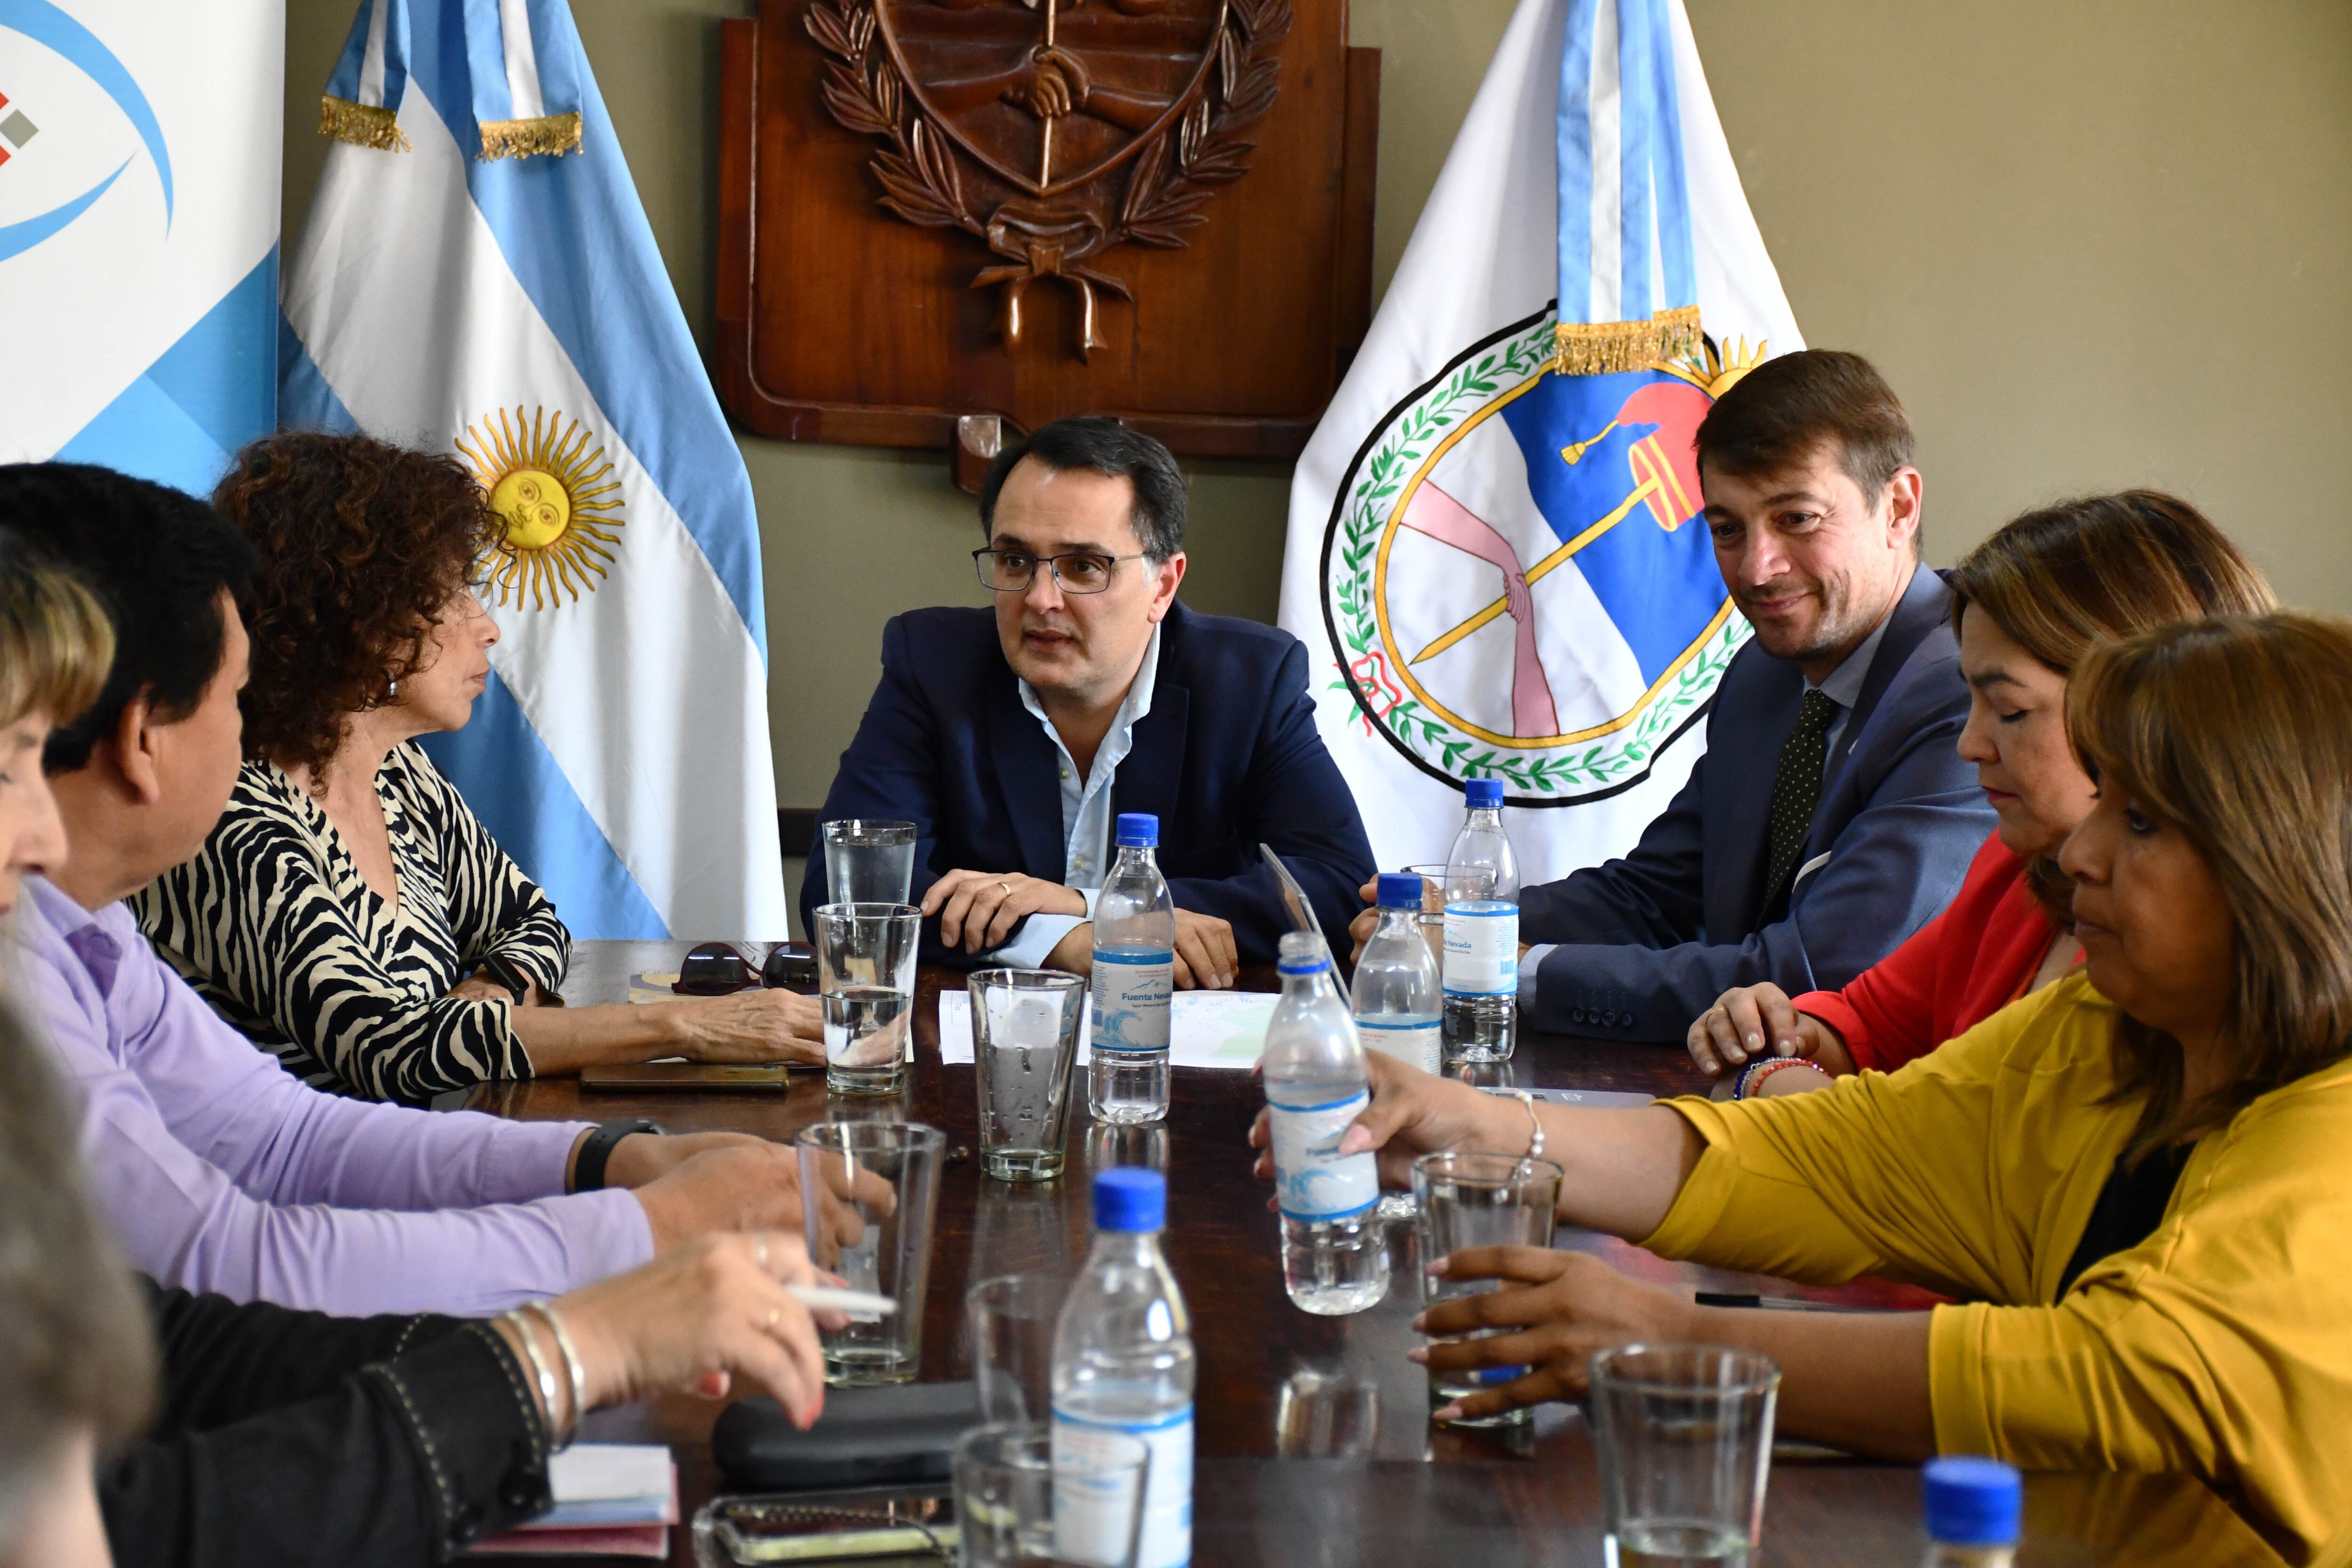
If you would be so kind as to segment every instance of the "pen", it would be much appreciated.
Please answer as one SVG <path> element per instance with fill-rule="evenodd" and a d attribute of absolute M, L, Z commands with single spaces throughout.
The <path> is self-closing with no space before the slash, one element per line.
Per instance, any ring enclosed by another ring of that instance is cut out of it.
<path fill-rule="evenodd" d="M 894 1300 L 881 1295 L 851 1289 L 794 1283 L 784 1286 L 788 1292 L 812 1310 L 831 1310 L 867 1318 L 894 1315 L 898 1308 Z"/>
<path fill-rule="evenodd" d="M 1805 1299 L 1773 1297 L 1754 1294 L 1700 1290 L 1696 1292 L 1696 1304 L 1705 1307 L 1734 1308 L 1843 1313 L 1872 1313 L 1897 1310 L 1822 1301 Z"/>

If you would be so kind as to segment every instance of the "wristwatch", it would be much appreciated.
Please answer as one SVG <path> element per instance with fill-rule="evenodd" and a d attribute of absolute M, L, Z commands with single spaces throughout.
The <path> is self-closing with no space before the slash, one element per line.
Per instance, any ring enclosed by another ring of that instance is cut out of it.
<path fill-rule="evenodd" d="M 602 1190 L 605 1184 L 606 1167 L 613 1149 L 626 1136 L 640 1133 L 661 1135 L 666 1130 L 649 1119 L 634 1118 L 606 1121 L 596 1128 L 581 1146 L 574 1163 L 572 1190 L 577 1193 Z"/>
<path fill-rule="evenodd" d="M 486 953 L 480 963 L 479 969 L 489 976 L 494 983 L 507 989 L 517 1005 L 522 1004 L 528 995 L 530 983 L 512 963 L 498 953 Z"/>

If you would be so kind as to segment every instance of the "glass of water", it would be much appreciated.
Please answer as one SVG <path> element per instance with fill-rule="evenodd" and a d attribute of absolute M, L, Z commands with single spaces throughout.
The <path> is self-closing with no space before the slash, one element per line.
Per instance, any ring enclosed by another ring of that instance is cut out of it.
<path fill-rule="evenodd" d="M 972 1339 L 971 1362 L 982 1416 L 985 1421 L 1028 1425 L 1047 1425 L 1051 1419 L 1051 1363 L 1059 1312 L 1067 1291 L 1066 1280 L 1040 1273 L 997 1276 L 973 1284 L 966 1294 L 967 1314 Z"/>
<path fill-rule="evenodd" d="M 1758 1545 L 1766 1495 L 1780 1370 L 1770 1359 L 1750 1352 L 1706 1345 L 1636 1343 L 1602 1350 L 1591 1357 L 1589 1408 L 1601 1479 L 1607 1562 L 1613 1565 L 1706 1563 L 1741 1568 Z"/>
<path fill-rule="evenodd" d="M 796 1139 L 806 1239 L 812 1257 L 838 1275 L 850 1289 L 889 1298 L 897 1310 L 887 1314 L 851 1314 L 844 1328 L 820 1333 L 827 1383 L 837 1386 L 912 1382 L 918 1372 L 936 1200 L 945 1146 L 944 1133 L 921 1122 L 825 1121 L 804 1128 Z"/>
<path fill-rule="evenodd" d="M 973 973 L 967 981 L 972 1019 L 981 1161 L 983 1173 L 1007 1182 L 1050 1180 L 1063 1172 L 1070 1082 L 1088 983 L 1064 972 L 992 969 Z"/>
<path fill-rule="evenodd" d="M 902 903 L 852 903 L 824 904 L 814 912 L 812 933 L 817 953 L 829 1092 L 855 1095 L 894 1095 L 903 1088 L 916 977 L 920 914 L 919 908 Z"/>
<path fill-rule="evenodd" d="M 1449 1151 L 1417 1157 L 1412 1168 L 1424 1306 L 1499 1289 L 1496 1279 L 1462 1280 L 1429 1274 L 1425 1265 L 1465 1248 L 1507 1246 L 1549 1247 L 1563 1171 L 1549 1160 L 1484 1152 Z M 1524 1374 L 1524 1368 L 1433 1369 L 1428 1373 L 1433 1405 L 1439 1407 Z M 1520 1406 L 1502 1413 L 1454 1423 L 1465 1426 L 1502 1426 L 1531 1421 L 1533 1407 Z"/>
<path fill-rule="evenodd" d="M 917 831 L 912 822 L 866 819 L 845 819 L 824 823 L 820 827 L 829 900 L 838 903 L 904 903 L 909 900 Z"/>
<path fill-rule="evenodd" d="M 1150 1452 L 1140 1438 L 1107 1431 L 1093 1435 L 1083 1452 L 1067 1447 L 1056 1455 L 1048 1426 L 994 1424 L 967 1432 L 958 1442 L 954 1462 L 954 1489 L 962 1568 L 1134 1568 L 1139 1540 Z"/>

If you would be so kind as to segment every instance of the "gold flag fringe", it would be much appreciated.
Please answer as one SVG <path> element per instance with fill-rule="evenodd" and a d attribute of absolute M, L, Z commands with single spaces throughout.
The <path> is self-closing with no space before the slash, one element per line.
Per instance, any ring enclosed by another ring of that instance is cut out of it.
<path fill-rule="evenodd" d="M 386 151 L 409 151 L 412 143 L 397 124 L 396 111 L 386 108 L 362 105 L 331 95 L 322 96 L 319 133 L 352 144 Z"/>
<path fill-rule="evenodd" d="M 479 125 L 481 143 L 480 159 L 493 161 L 508 157 L 527 157 L 538 154 L 558 155 L 580 150 L 582 143 L 582 119 L 577 111 L 533 119 L 484 122 Z"/>
<path fill-rule="evenodd" d="M 1560 322 L 1556 327 L 1555 369 L 1563 375 L 1585 375 L 1625 373 L 1656 363 L 1670 363 L 1699 352 L 1703 340 L 1697 306 L 1684 306 L 1656 312 L 1647 321 L 1583 323 Z"/>

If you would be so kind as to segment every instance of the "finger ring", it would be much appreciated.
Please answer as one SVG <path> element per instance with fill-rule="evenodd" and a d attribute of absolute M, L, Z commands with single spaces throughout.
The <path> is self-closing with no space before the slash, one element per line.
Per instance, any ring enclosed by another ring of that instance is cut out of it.
<path fill-rule="evenodd" d="M 1009 881 L 1000 881 L 1000 890 L 1008 897 L 1012 889 Z"/>
<path fill-rule="evenodd" d="M 772 1309 L 769 1312 L 765 1321 L 765 1327 L 772 1331 L 775 1328 L 780 1321 L 781 1313 L 780 1309 Z"/>
<path fill-rule="evenodd" d="M 758 1265 L 764 1268 L 768 1262 L 769 1249 L 766 1242 L 762 1240 L 757 1243 L 755 1256 Z"/>

